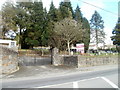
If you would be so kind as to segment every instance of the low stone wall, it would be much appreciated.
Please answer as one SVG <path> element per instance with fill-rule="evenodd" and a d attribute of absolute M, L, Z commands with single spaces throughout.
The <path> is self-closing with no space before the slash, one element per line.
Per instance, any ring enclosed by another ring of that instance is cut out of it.
<path fill-rule="evenodd" d="M 63 61 L 62 63 L 67 66 L 78 67 L 78 56 L 63 56 L 65 57 L 61 58 L 61 61 Z M 63 59 L 64 60 L 62 60 L 62 59 Z"/>
<path fill-rule="evenodd" d="M 58 57 L 54 59 L 58 66 L 59 65 L 63 65 L 75 67 L 77 68 L 82 67 L 96 66 L 101 65 L 113 64 L 117 64 L 118 62 L 118 56 L 110 56 L 112 57 L 106 56 L 88 56 L 74 55 L 71 56 L 67 55 L 58 55 L 60 56 L 56 56 Z"/>
<path fill-rule="evenodd" d="M 112 64 L 117 64 L 118 62 L 118 56 L 98 56 L 88 57 L 82 56 L 78 56 L 78 66 L 76 67 L 82 67 L 95 66 L 103 65 Z"/>
<path fill-rule="evenodd" d="M 0 52 L 1 50 L 0 55 L 1 59 L 0 60 L 0 68 L 2 72 L 1 73 L 1 74 L 5 74 L 12 73 L 18 70 L 19 69 L 18 66 L 18 53 L 15 51 L 11 49 L 0 46 Z"/>

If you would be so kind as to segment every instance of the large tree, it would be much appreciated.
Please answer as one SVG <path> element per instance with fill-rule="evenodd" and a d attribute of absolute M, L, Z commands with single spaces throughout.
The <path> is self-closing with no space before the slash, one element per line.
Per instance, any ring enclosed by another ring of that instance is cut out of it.
<path fill-rule="evenodd" d="M 50 7 L 48 14 L 49 18 L 48 16 L 49 20 L 49 28 L 50 32 L 49 45 L 52 47 L 56 47 L 56 46 L 61 50 L 65 50 L 66 46 L 66 42 L 60 40 L 63 39 L 57 35 L 54 31 L 54 27 L 56 26 L 55 23 L 62 20 L 67 17 L 71 17 L 72 15 L 71 9 L 72 11 L 71 3 L 69 2 L 61 2 L 59 8 L 58 9 L 56 8 L 55 7 L 52 1 Z"/>
<path fill-rule="evenodd" d="M 98 49 L 98 45 L 99 43 L 103 43 L 104 44 L 104 39 L 105 39 L 105 32 L 103 30 L 104 29 L 104 21 L 102 20 L 102 18 L 100 15 L 96 10 L 95 13 L 92 16 L 91 20 L 90 20 L 90 26 L 91 26 L 91 38 L 93 41 L 92 42 L 96 43 L 97 49 Z M 95 41 L 95 42 L 94 41 Z"/>
<path fill-rule="evenodd" d="M 19 34 L 18 32 L 17 37 L 19 37 L 19 48 L 29 48 L 27 40 L 25 40 L 26 37 L 28 33 L 28 26 L 29 28 L 32 23 L 31 20 L 30 16 L 31 18 L 31 13 L 33 5 L 32 7 L 32 4 L 34 3 L 30 2 L 17 2 L 15 9 L 16 13 L 16 16 L 14 20 L 15 20 L 16 24 L 17 28 L 18 26 L 18 30 Z"/>
<path fill-rule="evenodd" d="M 113 33 L 113 36 L 111 37 L 114 45 L 116 45 L 120 46 L 120 18 L 119 16 L 118 21 L 112 33 Z"/>
<path fill-rule="evenodd" d="M 49 29 L 48 28 L 48 22 L 47 13 L 46 9 L 43 9 L 43 3 L 41 2 L 19 2 L 17 5 L 18 14 L 15 16 L 17 16 L 16 19 L 16 23 L 18 27 L 19 25 L 20 31 L 20 35 L 21 39 L 19 40 L 21 40 L 22 48 L 33 48 L 35 46 L 44 46 L 48 45 L 47 43 L 49 34 L 48 33 Z"/>
<path fill-rule="evenodd" d="M 84 43 L 84 47 L 85 53 L 86 53 L 89 47 L 90 39 L 90 26 L 88 20 L 84 17 L 83 17 L 80 9 L 78 5 L 75 10 L 75 15 L 74 19 L 79 23 L 82 25 L 82 33 L 84 33 L 84 35 L 82 35 L 82 40 L 77 42 L 78 43 Z M 80 25 L 80 27 L 81 27 L 81 26 Z"/>
<path fill-rule="evenodd" d="M 39 46 L 37 45 L 42 46 L 46 46 L 48 45 L 47 41 L 48 42 L 49 33 L 48 22 L 48 18 L 46 9 L 43 8 L 43 3 L 41 2 L 33 2 L 32 5 L 32 7 L 29 11 L 29 19 L 26 29 L 24 36 L 25 42 L 28 46 L 32 48 L 34 46 Z"/>
<path fill-rule="evenodd" d="M 77 22 L 82 23 L 82 21 L 83 17 L 80 9 L 78 5 L 77 6 L 75 10 L 74 18 Z"/>
<path fill-rule="evenodd" d="M 0 38 L 3 38 L 2 31 L 2 11 L 0 11 Z"/>
<path fill-rule="evenodd" d="M 15 7 L 13 3 L 14 2 L 6 2 L 2 7 L 1 13 L 2 19 L 1 23 L 2 21 L 1 25 L 2 29 L 2 35 L 4 39 L 5 37 L 5 33 L 9 31 L 10 30 L 16 31 L 17 30 L 17 26 L 16 26 L 14 18 L 16 17 Z"/>
<path fill-rule="evenodd" d="M 64 44 L 66 41 L 67 45 L 67 46 L 69 54 L 70 54 L 70 45 L 75 41 L 77 41 L 81 39 L 82 38 L 81 35 L 81 26 L 80 28 L 81 25 L 71 18 L 66 18 L 62 20 L 56 23 L 55 22 L 55 26 L 54 30 L 57 35 L 57 37 L 58 35 L 61 41 L 65 41 Z"/>
<path fill-rule="evenodd" d="M 87 19 L 84 17 L 83 20 L 82 28 L 83 27 L 82 31 L 84 34 L 82 38 L 82 40 L 84 44 L 84 48 L 85 54 L 87 52 L 89 48 L 90 38 L 90 25 Z"/>
<path fill-rule="evenodd" d="M 53 2 L 51 2 L 49 11 L 47 17 L 48 15 L 48 25 L 50 37 L 49 36 L 49 41 L 48 42 L 51 48 L 53 48 L 57 46 L 58 46 L 59 42 L 59 41 L 56 34 L 54 33 L 54 29 L 53 31 L 55 24 L 54 26 L 55 22 L 56 22 L 60 20 L 61 18 L 60 19 L 61 16 L 58 9 L 56 8 L 55 7 Z M 55 42 L 58 41 L 57 43 Z M 55 39 L 55 37 L 56 37 L 56 38 Z"/>
<path fill-rule="evenodd" d="M 7 25 L 8 30 L 10 29 L 15 30 L 13 29 L 18 30 L 17 37 L 18 40 L 19 38 L 19 43 L 21 48 L 33 48 L 33 46 L 37 46 L 39 45 L 44 46 L 48 45 L 48 39 L 49 33 L 48 22 L 48 18 L 46 9 L 43 9 L 43 5 L 42 2 L 34 2 L 30 1 L 32 2 L 17 2 L 16 5 L 12 5 L 10 2 L 10 5 L 8 4 L 5 5 L 2 10 L 3 14 L 3 19 L 5 23 L 4 27 L 6 28 L 5 25 Z M 17 28 L 13 28 L 13 26 L 15 27 Z"/>
<path fill-rule="evenodd" d="M 74 18 L 74 14 L 70 0 L 69 0 L 66 2 L 65 0 L 61 2 L 59 8 L 59 10 L 61 14 L 61 19 L 63 19 L 69 17 L 69 12 L 71 12 L 72 16 L 72 18 Z"/>
<path fill-rule="evenodd" d="M 58 11 L 55 7 L 53 3 L 54 2 L 51 2 L 49 12 L 48 11 L 49 19 L 52 21 L 58 21 Z"/>

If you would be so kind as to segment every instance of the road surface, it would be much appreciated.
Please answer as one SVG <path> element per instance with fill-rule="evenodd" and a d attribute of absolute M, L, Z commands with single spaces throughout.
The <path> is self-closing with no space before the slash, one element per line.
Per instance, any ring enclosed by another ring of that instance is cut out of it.
<path fill-rule="evenodd" d="M 41 79 L 37 78 L 39 79 L 25 80 L 20 80 L 16 81 L 18 80 L 10 81 L 3 81 L 2 84 L 2 88 L 118 88 L 118 69 L 116 68 L 107 70 L 96 71 L 84 73 L 80 74 L 82 73 L 77 73 L 69 75 L 56 77 L 53 77 Z"/>

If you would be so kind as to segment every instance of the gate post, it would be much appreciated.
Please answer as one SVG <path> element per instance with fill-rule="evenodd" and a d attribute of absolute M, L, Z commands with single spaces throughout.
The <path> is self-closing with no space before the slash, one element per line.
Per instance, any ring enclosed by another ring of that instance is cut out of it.
<path fill-rule="evenodd" d="M 59 53 L 57 48 L 56 47 L 52 49 L 51 57 L 52 63 L 53 65 L 58 66 L 59 64 Z"/>

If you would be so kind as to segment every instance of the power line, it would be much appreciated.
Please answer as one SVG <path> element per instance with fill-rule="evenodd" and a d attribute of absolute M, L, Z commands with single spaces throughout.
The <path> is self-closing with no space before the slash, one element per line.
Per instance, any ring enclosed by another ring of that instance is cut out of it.
<path fill-rule="evenodd" d="M 89 3 L 81 0 L 77 0 L 83 2 L 84 3 L 92 6 L 100 9 L 106 12 L 108 12 L 117 16 L 119 15 L 108 10 L 104 9 L 100 7 Z"/>

